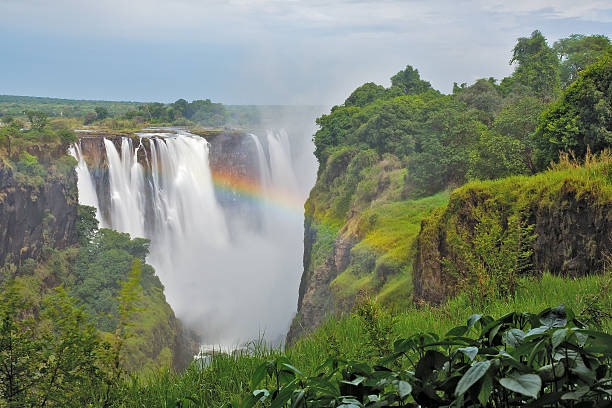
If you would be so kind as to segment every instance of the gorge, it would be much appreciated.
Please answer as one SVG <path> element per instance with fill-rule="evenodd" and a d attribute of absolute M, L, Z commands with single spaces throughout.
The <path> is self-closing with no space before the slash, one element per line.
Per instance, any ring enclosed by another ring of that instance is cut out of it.
<path fill-rule="evenodd" d="M 282 340 L 295 313 L 297 289 L 299 285 L 303 230 L 303 204 L 315 177 L 315 164 L 312 159 L 311 129 L 270 130 L 256 134 L 230 130 L 206 131 L 200 136 L 178 129 L 151 129 L 132 137 L 127 136 L 84 134 L 71 153 L 78 159 L 77 173 L 80 203 L 96 207 L 101 226 L 152 240 L 147 260 L 154 268 L 165 288 L 166 297 L 176 314 L 187 326 L 196 330 L 206 344 L 233 347 L 257 337 L 276 343 Z"/>

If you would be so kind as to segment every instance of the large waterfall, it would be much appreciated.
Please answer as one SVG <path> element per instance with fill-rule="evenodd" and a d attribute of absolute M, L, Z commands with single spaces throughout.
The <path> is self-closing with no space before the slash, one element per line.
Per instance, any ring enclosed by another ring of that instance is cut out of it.
<path fill-rule="evenodd" d="M 230 152 L 229 156 L 240 154 L 256 165 L 245 169 L 245 178 L 215 174 L 211 168 L 210 145 L 204 138 L 181 131 L 174 133 L 143 133 L 139 142 L 126 137 L 120 140 L 104 140 L 107 170 L 108 198 L 95 196 L 103 190 L 92 185 L 92 177 L 77 145 L 74 153 L 78 160 L 80 202 L 97 207 L 101 225 L 138 237 L 145 237 L 151 240 L 150 254 L 147 260 L 155 269 L 165 287 L 166 296 L 176 313 L 188 326 L 198 329 L 206 343 L 235 346 L 244 341 L 263 336 L 269 341 L 277 341 L 284 336 L 295 310 L 301 267 L 303 228 L 303 204 L 314 177 L 314 167 L 311 161 L 305 168 L 299 168 L 304 161 L 303 155 L 311 155 L 312 147 L 309 139 L 292 140 L 286 131 L 267 131 L 261 135 L 244 134 L 241 140 L 242 152 Z"/>

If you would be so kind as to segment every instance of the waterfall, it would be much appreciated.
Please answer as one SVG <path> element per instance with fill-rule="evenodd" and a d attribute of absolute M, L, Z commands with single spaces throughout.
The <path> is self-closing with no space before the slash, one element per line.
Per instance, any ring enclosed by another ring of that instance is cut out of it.
<path fill-rule="evenodd" d="M 145 237 L 144 202 L 144 174 L 142 166 L 135 159 L 136 153 L 132 154 L 132 141 L 128 138 L 123 138 L 121 144 L 121 157 L 112 142 L 105 138 L 104 142 L 108 163 L 111 205 L 110 210 L 111 217 L 110 226 L 116 230 L 129 233 L 133 237 Z"/>
<path fill-rule="evenodd" d="M 79 204 L 84 205 L 91 206 L 96 208 L 96 218 L 101 222 L 102 219 L 99 208 L 100 208 L 95 188 L 93 179 L 90 174 L 89 169 L 82 155 L 80 143 L 79 143 L 69 147 L 69 154 L 77 160 L 76 174 L 77 172 L 77 187 L 79 194 Z"/>
<path fill-rule="evenodd" d="M 300 280 L 303 228 L 303 199 L 292 164 L 291 143 L 286 132 L 268 132 L 263 138 L 254 134 L 244 135 L 245 145 L 237 144 L 239 151 L 228 153 L 232 157 L 250 157 L 247 161 L 257 168 L 247 168 L 247 174 L 258 174 L 254 179 L 241 180 L 235 185 L 215 182 L 209 159 L 210 145 L 204 138 L 180 131 L 176 134 L 141 134 L 141 142 L 135 148 L 130 138 L 122 138 L 119 150 L 111 140 L 104 139 L 108 168 L 110 200 L 97 200 L 110 203 L 110 225 L 113 229 L 152 240 L 147 261 L 154 267 L 164 286 L 166 298 L 178 316 L 189 326 L 201 332 L 205 342 L 232 346 L 264 335 L 267 340 L 277 341 L 284 337 L 295 310 L 296 296 Z M 247 212 L 236 212 L 230 209 L 244 201 Z M 87 188 L 95 194 L 94 186 L 79 186 L 80 193 L 88 197 Z M 292 207 L 278 198 L 292 199 Z M 258 227 L 253 228 L 253 219 L 259 220 Z M 219 202 L 221 196 L 233 202 Z M 139 153 L 144 166 L 138 162 Z M 88 175 L 86 164 L 83 173 Z M 310 186 L 301 187 L 307 191 Z"/>
<path fill-rule="evenodd" d="M 273 183 L 284 192 L 292 195 L 297 194 L 297 181 L 291 163 L 291 152 L 287 133 L 283 131 L 276 132 L 268 131 L 266 137 L 268 145 L 270 160 L 270 165 Z"/>

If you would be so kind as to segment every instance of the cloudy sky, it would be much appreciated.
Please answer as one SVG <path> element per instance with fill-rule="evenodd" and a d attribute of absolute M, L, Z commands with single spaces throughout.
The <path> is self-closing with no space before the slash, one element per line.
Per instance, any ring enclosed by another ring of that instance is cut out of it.
<path fill-rule="evenodd" d="M 0 94 L 47 96 L 73 98 L 170 102 L 182 97 L 188 99 L 206 98 L 230 104 L 338 104 L 359 84 L 372 81 L 387 86 L 388 78 L 408 64 L 418 68 L 422 76 L 443 92 L 449 92 L 453 82 L 470 82 L 479 77 L 503 77 L 511 72 L 510 53 L 517 37 L 527 36 L 535 29 L 540 29 L 551 42 L 574 33 L 612 35 L 612 4 L 609 0 L 579 1 L 511 0 L 215 0 L 0 0 Z"/>

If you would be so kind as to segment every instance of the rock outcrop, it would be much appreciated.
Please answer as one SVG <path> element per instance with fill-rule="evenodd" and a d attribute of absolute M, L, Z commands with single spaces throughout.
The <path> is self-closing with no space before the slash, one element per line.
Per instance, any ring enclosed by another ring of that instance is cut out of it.
<path fill-rule="evenodd" d="M 527 178 L 504 179 L 494 182 L 469 184 L 453 192 L 448 206 L 423 221 L 421 231 L 417 240 L 417 253 L 413 268 L 414 295 L 416 300 L 434 304 L 442 303 L 456 292 L 456 279 L 443 268 L 443 260 L 460 266 L 462 254 L 448 238 L 452 234 L 455 238 L 462 235 L 458 231 L 467 231 L 472 235 L 477 222 L 476 213 L 492 215 L 504 229 L 508 228 L 508 218 L 513 215 L 519 215 L 527 225 L 532 226 L 535 239 L 531 245 L 530 273 L 549 273 L 570 277 L 575 277 L 600 272 L 603 268 L 606 255 L 612 250 L 612 197 L 609 184 L 605 177 L 594 176 L 584 169 L 577 169 L 567 175 L 551 172 Z"/>
<path fill-rule="evenodd" d="M 27 258 L 40 259 L 45 245 L 59 249 L 75 244 L 76 240 L 75 227 L 77 219 L 77 205 L 78 199 L 76 185 L 76 174 L 73 170 L 67 178 L 49 178 L 40 186 L 30 185 L 17 182 L 11 169 L 7 166 L 0 166 L 0 264 L 11 262 L 18 265 Z"/>

